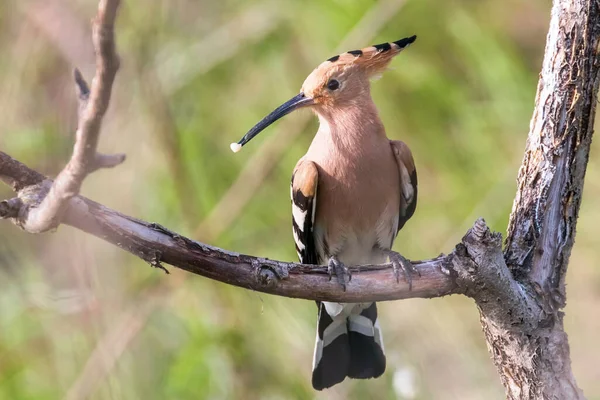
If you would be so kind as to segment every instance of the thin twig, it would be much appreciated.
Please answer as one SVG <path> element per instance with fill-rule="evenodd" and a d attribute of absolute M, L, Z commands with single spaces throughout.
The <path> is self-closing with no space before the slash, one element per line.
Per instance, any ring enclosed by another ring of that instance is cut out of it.
<path fill-rule="evenodd" d="M 118 57 L 115 50 L 114 31 L 114 26 L 119 0 L 101 0 L 98 7 L 98 13 L 93 22 L 93 39 L 96 56 L 96 74 L 90 90 L 82 75 L 76 69 L 74 75 L 80 106 L 78 126 L 75 143 L 72 156 L 69 162 L 58 175 L 44 199 L 37 205 L 30 208 L 27 213 L 23 213 L 27 217 L 18 223 L 29 232 L 39 233 L 47 231 L 58 226 L 61 222 L 71 198 L 79 193 L 83 181 L 90 172 L 103 167 L 112 167 L 124 161 L 124 155 L 97 155 L 96 150 L 101 127 L 102 119 L 109 105 L 113 83 L 119 64 Z"/>

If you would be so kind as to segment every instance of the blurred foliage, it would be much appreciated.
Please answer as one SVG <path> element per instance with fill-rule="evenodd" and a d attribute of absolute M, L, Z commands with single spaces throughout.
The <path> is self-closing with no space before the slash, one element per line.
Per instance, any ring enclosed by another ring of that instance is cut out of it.
<path fill-rule="evenodd" d="M 396 249 L 415 260 L 450 251 L 477 216 L 484 216 L 495 230 L 505 231 L 533 104 L 550 11 L 549 1 L 435 0 L 330 1 L 125 0 L 118 19 L 117 34 L 122 63 L 100 145 L 103 152 L 127 152 L 127 162 L 119 168 L 96 173 L 86 181 L 83 194 L 109 206 L 228 249 L 282 260 L 295 260 L 290 224 L 289 180 L 294 164 L 307 148 L 317 127 L 314 117 L 281 153 L 267 148 L 303 126 L 306 115 L 289 115 L 234 157 L 228 146 L 268 112 L 298 91 L 305 76 L 346 38 L 351 49 L 416 34 L 420 37 L 373 86 L 373 94 L 390 137 L 406 141 L 414 152 L 420 180 L 418 211 L 398 237 Z M 228 286 L 172 269 L 167 276 L 117 248 L 63 226 L 54 235 L 30 236 L 3 221 L 0 234 L 0 398 L 15 399 L 193 399 L 243 398 L 248 399 L 324 398 L 503 399 L 503 390 L 486 350 L 475 306 L 463 297 L 385 303 L 380 306 L 389 362 L 385 376 L 374 381 L 348 381 L 324 393 L 314 393 L 309 382 L 317 310 L 312 302 L 272 297 Z M 76 122 L 76 104 L 70 71 L 76 65 L 89 77 L 94 68 L 88 23 L 97 6 L 94 0 L 4 0 L 0 5 L 0 149 L 49 175 L 57 174 L 70 154 Z M 575 372 L 589 399 L 600 398 L 600 370 L 596 369 L 598 318 L 590 318 L 600 305 L 600 272 L 594 266 L 600 254 L 600 213 L 593 203 L 600 191 L 600 165 L 595 159 L 592 155 L 568 281 L 569 304 L 565 317 Z M 258 189 L 244 186 L 222 206 L 232 222 L 213 218 L 210 228 L 202 225 L 245 167 L 259 181 Z M 271 166 L 263 178 L 257 160 Z M 8 188 L 0 186 L 0 196 L 11 196 Z"/>

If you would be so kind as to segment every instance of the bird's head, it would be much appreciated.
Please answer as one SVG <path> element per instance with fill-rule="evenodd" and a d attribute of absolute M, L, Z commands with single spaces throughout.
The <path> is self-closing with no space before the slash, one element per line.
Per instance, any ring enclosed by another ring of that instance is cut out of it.
<path fill-rule="evenodd" d="M 335 56 L 322 63 L 307 77 L 302 86 L 300 93 L 277 108 L 252 128 L 239 142 L 231 144 L 231 149 L 236 152 L 256 135 L 280 118 L 299 108 L 308 107 L 312 108 L 316 111 L 334 112 L 336 107 L 341 107 L 359 100 L 362 94 L 369 92 L 369 79 L 379 74 L 385 70 L 393 57 L 416 40 L 416 35 L 393 42 L 380 44 L 358 50 L 353 50 Z"/>

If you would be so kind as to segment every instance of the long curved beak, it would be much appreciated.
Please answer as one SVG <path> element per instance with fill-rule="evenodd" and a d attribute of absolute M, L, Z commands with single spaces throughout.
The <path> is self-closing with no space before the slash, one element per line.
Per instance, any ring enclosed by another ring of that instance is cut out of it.
<path fill-rule="evenodd" d="M 277 108 L 264 118 L 251 129 L 236 143 L 232 143 L 230 147 L 233 152 L 238 152 L 241 148 L 244 145 L 266 128 L 279 119 L 297 109 L 310 105 L 314 103 L 313 99 L 305 96 L 303 92 L 287 101 Z"/>

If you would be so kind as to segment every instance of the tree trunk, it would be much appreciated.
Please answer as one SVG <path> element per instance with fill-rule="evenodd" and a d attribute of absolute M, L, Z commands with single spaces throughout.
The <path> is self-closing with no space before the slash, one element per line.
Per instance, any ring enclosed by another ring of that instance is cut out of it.
<path fill-rule="evenodd" d="M 543 65 L 524 158 L 518 177 L 518 189 L 511 214 L 505 246 L 505 262 L 525 292 L 540 306 L 542 311 L 533 330 L 523 329 L 520 323 L 513 327 L 500 325 L 497 320 L 482 312 L 481 321 L 489 349 L 510 399 L 581 399 L 584 395 L 577 385 L 571 369 L 568 340 L 563 325 L 563 308 L 566 304 L 565 277 L 574 238 L 592 136 L 599 79 L 600 11 L 598 2 L 590 0 L 554 0 Z"/>

